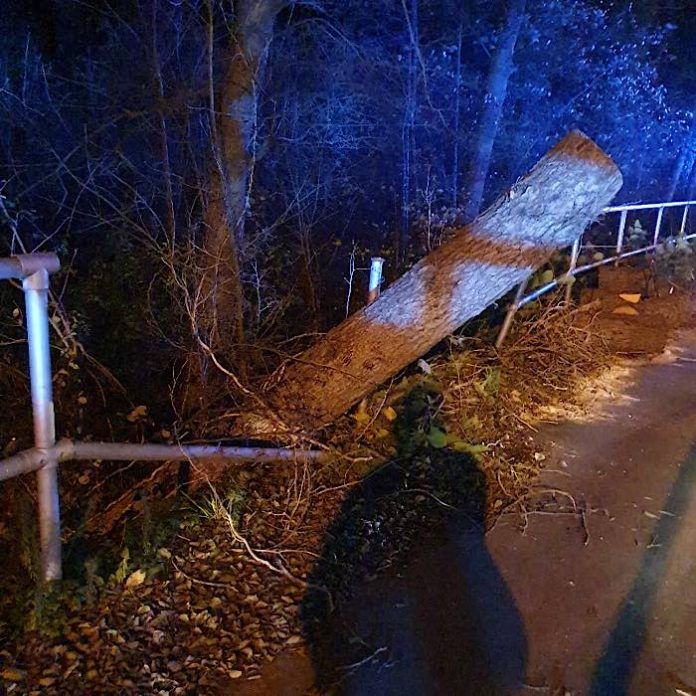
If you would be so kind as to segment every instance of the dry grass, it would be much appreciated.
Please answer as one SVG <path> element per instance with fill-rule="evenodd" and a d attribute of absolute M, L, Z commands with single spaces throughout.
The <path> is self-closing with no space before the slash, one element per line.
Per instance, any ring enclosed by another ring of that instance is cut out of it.
<path fill-rule="evenodd" d="M 589 328 L 579 328 L 576 319 L 577 311 L 550 304 L 540 315 L 520 319 L 499 354 L 493 347 L 454 350 L 434 369 L 444 384 L 443 414 L 449 426 L 464 440 L 488 447 L 478 457 L 488 482 L 489 523 L 497 512 L 526 496 L 538 473 L 544 454 L 535 448 L 534 437 L 538 423 L 546 417 L 552 407 L 579 403 L 581 385 L 603 373 L 613 360 L 604 340 Z"/>
<path fill-rule="evenodd" d="M 360 406 L 350 419 L 343 419 L 332 435 L 332 441 L 344 451 L 351 448 L 355 456 L 370 454 L 375 458 L 373 464 L 403 455 L 403 430 L 398 429 L 399 420 L 403 418 L 409 396 L 420 387 L 427 391 L 427 412 L 408 425 L 413 429 L 409 434 L 415 444 L 456 451 L 474 456 L 488 483 L 487 497 L 489 521 L 499 512 L 527 495 L 545 456 L 535 448 L 534 437 L 538 424 L 559 408 L 580 407 L 584 386 L 606 371 L 613 361 L 610 349 L 587 321 L 578 322 L 577 310 L 549 303 L 541 312 L 520 314 L 506 343 L 498 353 L 490 341 L 477 337 L 450 337 L 444 350 L 419 363 L 420 368 L 375 394 Z M 389 408 L 398 414 L 398 420 L 389 421 Z"/>

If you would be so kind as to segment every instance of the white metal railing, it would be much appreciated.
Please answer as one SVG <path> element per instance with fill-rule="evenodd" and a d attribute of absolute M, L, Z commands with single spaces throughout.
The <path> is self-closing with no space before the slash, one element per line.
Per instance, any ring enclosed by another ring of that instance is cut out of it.
<path fill-rule="evenodd" d="M 685 235 L 688 214 L 690 206 L 696 206 L 696 200 L 645 204 L 630 204 L 607 207 L 602 211 L 604 215 L 620 212 L 615 244 L 610 246 L 616 253 L 600 260 L 578 266 L 577 262 L 581 252 L 583 235 L 572 245 L 568 270 L 564 273 L 526 295 L 524 294 L 529 281 L 529 277 L 519 286 L 515 298 L 509 307 L 504 321 L 496 342 L 496 348 L 501 347 L 510 329 L 514 316 L 519 309 L 558 287 L 563 283 L 567 283 L 565 299 L 570 301 L 571 284 L 566 282 L 571 278 L 604 265 L 615 263 L 620 260 L 655 250 L 658 245 L 665 209 L 683 208 L 678 236 L 685 240 L 696 238 L 696 234 Z M 652 244 L 634 250 L 624 251 L 624 239 L 629 212 L 657 210 L 657 216 L 652 238 Z"/>
<path fill-rule="evenodd" d="M 48 296 L 50 274 L 57 272 L 60 265 L 56 254 L 29 254 L 0 259 L 0 280 L 21 279 L 25 297 L 29 352 L 29 360 L 35 447 L 0 461 L 0 481 L 34 471 L 38 478 L 38 505 L 42 574 L 43 581 L 57 580 L 62 577 L 58 467 L 61 462 L 84 459 L 127 460 L 151 461 L 155 460 L 228 459 L 239 461 L 289 461 L 297 455 L 318 461 L 326 457 L 326 451 L 234 446 L 182 444 L 176 445 L 56 441 L 49 339 Z M 653 250 L 657 246 L 665 209 L 684 207 L 679 234 L 685 239 L 695 238 L 696 234 L 684 235 L 689 207 L 696 205 L 696 201 L 615 206 L 603 209 L 605 214 L 620 213 L 614 256 L 577 267 L 583 241 L 579 238 L 572 247 L 568 271 L 525 296 L 528 278 L 518 288 L 515 299 L 510 307 L 496 344 L 499 348 L 508 332 L 515 313 L 519 308 L 559 286 L 565 280 L 599 266 Z M 623 244 L 628 212 L 640 210 L 658 210 L 652 245 L 624 253 Z M 372 262 L 369 303 L 378 295 L 381 279 L 382 259 L 376 257 Z"/>
<path fill-rule="evenodd" d="M 294 461 L 300 458 L 318 463 L 330 456 L 327 450 L 260 447 L 245 447 L 217 444 L 177 444 L 82 442 L 65 439 L 56 443 L 49 336 L 48 302 L 49 276 L 60 269 L 59 258 L 54 254 L 27 254 L 0 259 L 0 280 L 16 279 L 22 281 L 25 297 L 35 446 L 0 461 L 0 482 L 35 471 L 38 481 L 38 506 L 42 575 L 44 582 L 62 578 L 60 504 L 59 500 L 58 467 L 61 462 L 85 460 L 130 461 L 177 461 L 218 459 L 258 463 Z M 376 257 L 371 260 L 368 305 L 379 297 L 384 259 Z"/>

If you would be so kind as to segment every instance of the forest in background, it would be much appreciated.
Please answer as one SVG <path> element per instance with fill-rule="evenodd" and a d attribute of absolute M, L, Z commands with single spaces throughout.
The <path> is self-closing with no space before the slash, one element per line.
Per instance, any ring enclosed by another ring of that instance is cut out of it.
<path fill-rule="evenodd" d="M 387 280 L 395 278 L 503 191 L 569 129 L 579 126 L 611 154 L 625 175 L 621 201 L 663 200 L 694 195 L 696 131 L 688 34 L 693 21 L 687 8 L 558 0 L 467 1 L 286 0 L 120 0 L 116 2 L 9 3 L 0 60 L 2 130 L 0 148 L 2 254 L 49 248 L 61 254 L 64 270 L 56 290 L 54 320 L 59 367 L 72 377 L 85 364 L 139 403 L 147 403 L 159 422 L 183 421 L 229 395 L 220 391 L 219 362 L 243 384 L 252 383 L 364 302 L 368 257 L 385 256 Z M 3 381 L 24 396 L 21 299 L 3 287 Z M 84 411 L 87 387 L 66 381 L 65 427 Z M 234 381 L 222 375 L 224 384 L 235 393 Z"/>

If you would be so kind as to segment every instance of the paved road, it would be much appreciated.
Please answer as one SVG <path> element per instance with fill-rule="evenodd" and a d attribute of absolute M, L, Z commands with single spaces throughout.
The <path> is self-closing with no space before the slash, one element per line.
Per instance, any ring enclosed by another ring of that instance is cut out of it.
<path fill-rule="evenodd" d="M 668 364 L 654 364 L 638 369 L 635 382 L 627 391 L 629 399 L 608 409 L 607 418 L 595 423 L 565 424 L 546 428 L 543 434 L 553 453 L 542 482 L 571 493 L 578 504 L 598 511 L 586 513 L 587 531 L 576 517 L 531 516 L 524 537 L 511 525 L 499 525 L 487 539 L 489 549 L 513 596 L 524 623 L 527 638 L 526 681 L 531 684 L 556 684 L 578 694 L 660 694 L 696 693 L 696 332 L 682 333 L 674 346 L 682 357 Z"/>

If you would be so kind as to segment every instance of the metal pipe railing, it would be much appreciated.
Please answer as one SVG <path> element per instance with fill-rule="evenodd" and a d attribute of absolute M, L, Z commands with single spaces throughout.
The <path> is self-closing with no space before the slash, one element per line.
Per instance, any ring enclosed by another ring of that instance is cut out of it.
<path fill-rule="evenodd" d="M 668 208 L 695 205 L 696 201 L 690 200 L 692 201 L 682 201 L 664 202 L 656 204 L 629 204 L 607 207 L 603 209 L 602 213 L 607 214 L 616 212 L 627 211 L 645 210 L 661 208 Z"/>
<path fill-rule="evenodd" d="M 25 298 L 35 447 L 0 461 L 0 481 L 31 472 L 37 472 L 42 578 L 46 581 L 58 580 L 62 577 L 58 477 L 58 463 L 73 460 L 151 461 L 225 458 L 243 462 L 291 461 L 303 457 L 318 462 L 328 456 L 324 451 L 190 444 L 175 445 L 61 441 L 56 443 L 49 341 L 48 295 L 49 276 L 61 268 L 56 254 L 24 254 L 0 259 L 0 280 L 12 279 L 21 280 Z M 665 208 L 684 206 L 680 235 L 684 234 L 689 206 L 696 205 L 696 201 L 653 204 L 634 204 L 604 208 L 604 213 L 621 212 L 616 256 L 576 267 L 581 244 L 579 239 L 573 246 L 569 270 L 564 274 L 524 297 L 528 277 L 518 288 L 515 300 L 510 307 L 496 344 L 500 349 L 518 309 L 558 286 L 560 282 L 596 267 L 655 249 Z M 658 209 L 658 217 L 652 245 L 622 254 L 623 239 L 628 211 Z M 382 259 L 373 259 L 370 287 L 371 297 L 379 293 Z M 696 237 L 694 233 L 683 239 Z"/>
<path fill-rule="evenodd" d="M 52 389 L 52 378 L 50 358 L 48 304 L 49 274 L 59 271 L 60 263 L 57 255 L 48 253 L 18 255 L 0 260 L 0 279 L 21 279 L 24 293 L 28 336 L 30 379 L 35 446 L 48 452 L 44 465 L 37 471 L 38 507 L 42 576 L 45 581 L 59 580 L 62 575 L 60 529 L 60 512 L 57 461 L 52 452 L 55 441 L 55 422 Z"/>
<path fill-rule="evenodd" d="M 105 460 L 110 461 L 183 461 L 213 459 L 231 459 L 240 464 L 249 462 L 264 463 L 271 463 L 302 460 L 321 462 L 328 458 L 330 452 L 323 450 L 308 450 L 256 447 L 246 447 L 210 444 L 171 444 L 91 442 L 75 441 L 63 438 L 52 447 L 28 449 L 0 461 L 0 481 L 43 469 L 53 461 L 60 463 L 71 461 Z"/>
<path fill-rule="evenodd" d="M 54 254 L 27 254 L 0 259 L 0 280 L 12 279 L 21 280 L 25 299 L 28 336 L 30 377 L 35 447 L 0 461 L 0 481 L 36 471 L 38 487 L 38 506 L 42 579 L 47 582 L 62 578 L 58 468 L 59 463 L 74 460 L 151 461 L 172 461 L 218 459 L 230 459 L 239 462 L 273 462 L 303 459 L 318 462 L 328 457 L 327 451 L 198 444 L 180 444 L 176 445 L 65 441 L 56 442 L 49 337 L 48 301 L 49 275 L 60 269 L 59 258 Z"/>
<path fill-rule="evenodd" d="M 14 279 L 21 280 L 41 270 L 45 270 L 50 274 L 57 272 L 61 266 L 58 257 L 52 253 L 37 253 L 31 254 L 18 255 L 5 258 L 0 258 L 0 280 L 5 280 Z"/>
<path fill-rule="evenodd" d="M 527 276 L 518 287 L 515 298 L 513 302 L 508 309 L 501 331 L 499 333 L 496 343 L 496 348 L 500 349 L 511 326 L 515 314 L 521 306 L 523 296 L 528 284 L 530 276 Z"/>
<path fill-rule="evenodd" d="M 496 342 L 498 350 L 503 344 L 511 327 L 514 316 L 519 309 L 558 287 L 564 279 L 574 277 L 590 270 L 640 254 L 652 251 L 657 247 L 665 208 L 673 208 L 684 207 L 680 227 L 679 237 L 686 240 L 696 238 L 696 234 L 684 235 L 689 207 L 696 205 L 696 201 L 678 201 L 653 204 L 631 204 L 607 207 L 603 210 L 603 214 L 621 213 L 618 228 L 615 255 L 577 267 L 577 258 L 582 245 L 582 236 L 573 244 L 568 271 L 564 275 L 554 279 L 525 296 L 522 296 L 528 283 L 528 278 L 518 288 L 516 296 L 510 305 Z M 654 210 L 658 211 L 657 219 L 653 237 L 653 244 L 627 252 L 623 252 L 624 240 L 628 211 Z M 570 300 L 570 291 L 566 290 L 566 300 Z"/>
<path fill-rule="evenodd" d="M 60 513 L 57 460 L 51 451 L 55 443 L 55 424 L 49 334 L 48 305 L 49 273 L 44 266 L 23 279 L 22 285 L 25 297 L 26 316 L 28 337 L 30 381 L 33 419 L 34 440 L 36 447 L 49 453 L 43 465 L 37 472 L 40 541 L 43 577 L 48 581 L 60 579 L 62 574 L 60 551 Z"/>

